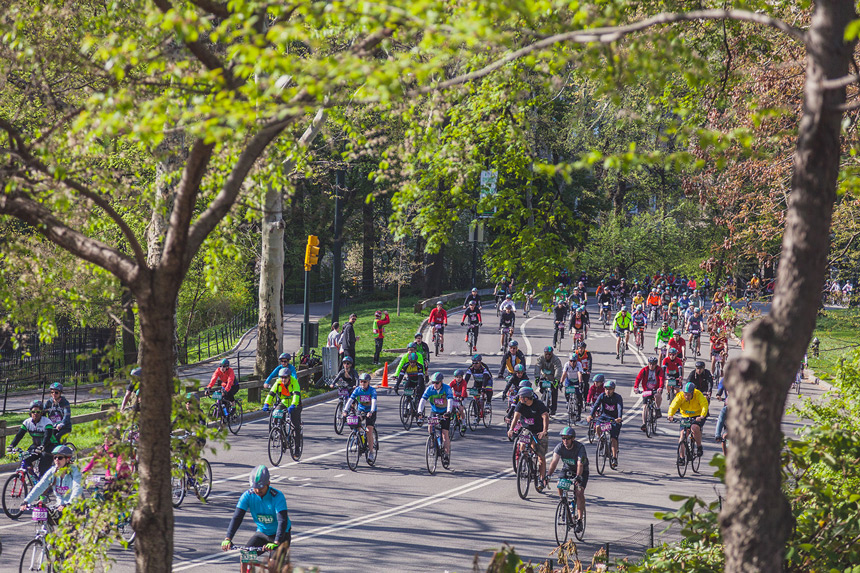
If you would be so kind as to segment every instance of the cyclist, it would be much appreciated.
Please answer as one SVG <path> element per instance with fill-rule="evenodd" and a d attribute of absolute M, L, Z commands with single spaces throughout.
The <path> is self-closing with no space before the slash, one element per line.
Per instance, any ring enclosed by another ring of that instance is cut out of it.
<path fill-rule="evenodd" d="M 482 326 L 482 321 L 480 311 L 477 307 L 477 302 L 473 300 L 468 303 L 468 308 L 464 313 L 461 322 L 461 326 L 463 326 L 467 320 L 469 324 L 464 341 L 469 342 L 468 334 L 470 329 L 475 329 L 474 345 L 471 351 L 474 352 L 477 350 L 478 327 Z"/>
<path fill-rule="evenodd" d="M 419 403 L 418 409 L 419 413 L 424 411 L 425 403 L 429 402 L 432 414 L 436 415 L 439 417 L 443 440 L 443 460 L 446 464 L 450 455 L 450 438 L 449 434 L 450 424 L 450 416 L 453 406 L 453 393 L 450 386 L 444 383 L 444 375 L 440 372 L 436 372 L 431 377 L 431 384 L 423 394 Z M 431 429 L 428 424 L 428 431 Z"/>
<path fill-rule="evenodd" d="M 448 316 L 443 306 L 443 302 L 441 300 L 436 302 L 436 308 L 431 311 L 427 321 L 433 334 L 433 342 L 435 343 L 435 336 L 441 336 L 442 338 L 440 342 L 440 351 L 444 352 L 444 327 L 447 326 L 448 320 Z"/>
<path fill-rule="evenodd" d="M 725 438 L 727 433 L 726 430 L 726 424 L 728 400 L 727 399 L 721 410 L 716 423 L 715 433 L 714 438 L 716 443 L 720 443 L 724 456 L 726 453 L 726 449 Z"/>
<path fill-rule="evenodd" d="M 620 347 L 622 335 L 624 333 L 624 340 L 625 350 L 629 350 L 629 336 L 632 331 L 632 316 L 627 310 L 626 306 L 622 305 L 620 310 L 615 316 L 613 320 L 611 329 L 616 339 L 616 359 L 618 359 L 620 355 Z"/>
<path fill-rule="evenodd" d="M 604 288 L 602 292 L 597 296 L 597 300 L 600 311 L 599 318 L 603 320 L 609 321 L 609 309 L 611 304 L 612 296 L 611 292 L 609 288 Z"/>
<path fill-rule="evenodd" d="M 616 384 L 614 380 L 606 380 L 604 384 L 604 393 L 597 397 L 595 401 L 590 414 L 587 418 L 588 423 L 595 418 L 599 421 L 604 420 L 611 421 L 610 437 L 611 453 L 611 458 L 610 462 L 613 468 L 617 465 L 619 446 L 619 438 L 621 429 L 623 412 L 623 400 L 619 394 L 615 392 Z"/>
<path fill-rule="evenodd" d="M 634 311 L 631 316 L 633 331 L 636 333 L 640 332 L 643 339 L 643 349 L 644 347 L 644 331 L 647 327 L 648 321 L 648 317 L 643 305 L 641 304 L 636 306 Z"/>
<path fill-rule="evenodd" d="M 632 304 L 633 308 L 639 309 L 640 305 L 644 306 L 646 300 L 643 295 L 643 291 L 637 291 L 632 300 Z"/>
<path fill-rule="evenodd" d="M 582 299 L 581 305 L 584 306 L 587 304 L 588 298 L 587 290 L 585 286 L 585 282 L 582 280 L 580 280 L 577 285 L 578 290 L 579 288 L 580 295 Z"/>
<path fill-rule="evenodd" d="M 462 307 L 465 311 L 471 302 L 475 302 L 476 307 L 479 311 L 481 308 L 481 303 L 480 296 L 478 293 L 478 289 L 473 287 L 470 293 L 465 300 Z"/>
<path fill-rule="evenodd" d="M 70 433 L 72 428 L 71 413 L 71 406 L 68 400 L 62 396 L 63 386 L 60 382 L 56 382 L 50 385 L 51 398 L 47 399 L 43 404 L 44 414 L 52 423 L 54 427 L 54 435 L 58 442 L 59 442 L 63 435 Z"/>
<path fill-rule="evenodd" d="M 423 336 L 421 332 L 417 332 L 414 337 L 414 343 L 418 353 L 423 357 L 422 363 L 425 368 L 429 368 L 430 352 L 429 345 L 423 341 Z"/>
<path fill-rule="evenodd" d="M 284 542 L 289 547 L 291 540 L 291 522 L 285 497 L 282 492 L 270 486 L 270 477 L 268 468 L 263 465 L 259 465 L 250 472 L 249 481 L 250 488 L 243 493 L 239 500 L 227 530 L 227 534 L 221 545 L 222 551 L 228 551 L 232 546 L 232 540 L 243 520 L 246 512 L 250 511 L 256 526 L 256 531 L 246 544 L 250 547 L 262 547 L 271 551 L 277 550 L 278 546 Z"/>
<path fill-rule="evenodd" d="M 139 383 L 142 370 L 139 366 L 130 371 L 130 378 L 121 406 L 120 411 L 123 411 L 134 402 L 134 407 L 137 409 Z"/>
<path fill-rule="evenodd" d="M 424 355 L 418 351 L 418 345 L 414 342 L 410 342 L 407 346 L 406 351 L 402 356 L 397 368 L 394 373 L 394 377 L 398 376 L 403 368 L 408 364 L 408 360 L 409 354 L 413 352 L 417 354 L 418 361 L 426 370 L 426 366 L 424 360 Z"/>
<path fill-rule="evenodd" d="M 377 415 L 377 393 L 376 389 L 370 386 L 371 376 L 367 373 L 359 375 L 359 386 L 353 390 L 343 409 L 343 416 L 345 419 L 353 402 L 357 405 L 357 412 L 366 416 L 368 454 L 368 458 L 371 462 L 375 460 L 374 439 L 374 428 Z"/>
<path fill-rule="evenodd" d="M 592 385 L 590 386 L 586 400 L 586 405 L 592 405 L 599 396 L 603 394 L 604 390 L 604 384 L 605 378 L 603 374 L 596 374 L 592 380 Z"/>
<path fill-rule="evenodd" d="M 508 308 L 512 309 L 515 313 L 516 307 L 515 309 L 515 304 L 510 293 L 506 294 L 504 299 L 499 306 L 499 311 L 503 311 Z"/>
<path fill-rule="evenodd" d="M 581 306 L 585 305 L 587 300 L 587 296 L 584 290 L 578 287 L 574 287 L 571 296 L 569 297 L 573 304 L 577 306 Z"/>
<path fill-rule="evenodd" d="M 345 356 L 342 362 L 342 368 L 331 383 L 331 387 L 336 387 L 338 382 L 343 381 L 351 394 L 358 384 L 358 376 L 353 366 L 354 361 L 352 357 L 348 356 Z"/>
<path fill-rule="evenodd" d="M 228 412 L 232 410 L 232 405 L 239 388 L 235 378 L 235 374 L 233 370 L 230 366 L 229 360 L 225 358 L 220 363 L 219 367 L 215 370 L 209 383 L 206 388 L 206 393 L 207 397 L 211 393 L 211 389 L 215 387 L 217 382 L 220 385 L 223 391 L 222 399 L 230 406 L 225 406 L 228 410 Z"/>
<path fill-rule="evenodd" d="M 523 353 L 519 349 L 517 340 L 511 340 L 508 345 L 508 349 L 503 356 L 498 374 L 498 378 L 502 378 L 506 369 L 510 373 L 514 373 L 514 367 L 520 364 L 525 365 L 525 358 Z"/>
<path fill-rule="evenodd" d="M 285 352 L 278 356 L 279 366 L 276 366 L 267 378 L 263 385 L 263 389 L 269 389 L 277 380 L 281 368 L 289 368 L 291 371 L 293 376 L 298 376 L 295 367 L 290 363 L 291 359 L 291 355 Z"/>
<path fill-rule="evenodd" d="M 671 321 L 673 319 L 675 320 L 675 324 L 677 327 L 680 314 L 680 307 L 677 296 L 673 296 L 668 306 L 668 313 Z"/>
<path fill-rule="evenodd" d="M 506 277 L 502 276 L 496 285 L 494 289 L 493 295 L 495 298 L 495 302 L 498 306 L 505 298 L 508 293 L 508 283 Z"/>
<path fill-rule="evenodd" d="M 553 475 L 560 461 L 563 465 L 562 477 L 573 480 L 582 485 L 581 489 L 576 490 L 576 515 L 575 532 L 581 533 L 583 527 L 582 518 L 585 508 L 584 491 L 587 485 L 589 476 L 587 451 L 582 443 L 575 441 L 576 435 L 574 429 L 567 425 L 560 433 L 561 441 L 554 449 L 547 475 Z M 561 489 L 558 493 L 561 497 Z"/>
<path fill-rule="evenodd" d="M 716 362 L 719 358 L 724 363 L 727 358 L 728 352 L 728 348 L 726 336 L 724 332 L 715 332 L 710 339 L 711 348 L 710 352 L 711 360 L 711 372 L 715 371 Z"/>
<path fill-rule="evenodd" d="M 373 328 L 374 340 L 374 352 L 373 365 L 379 365 L 380 355 L 384 342 L 384 327 L 390 323 L 390 317 L 386 310 L 383 318 L 383 311 L 377 310 L 374 314 Z M 440 301 L 436 306 L 441 305 Z"/>
<path fill-rule="evenodd" d="M 583 371 L 583 363 L 579 361 L 579 356 L 575 353 L 570 355 L 569 361 L 564 366 L 561 378 L 560 383 L 565 389 L 569 386 L 573 386 L 575 390 L 575 398 L 581 409 L 583 402 L 583 388 L 581 385 L 581 375 Z M 568 397 L 568 392 L 565 390 L 565 396 Z"/>
<path fill-rule="evenodd" d="M 543 375 L 555 381 L 560 381 L 562 373 L 562 365 L 559 357 L 555 355 L 552 346 L 548 346 L 543 349 L 543 353 L 539 356 L 534 368 L 534 377 L 537 381 Z"/>
<path fill-rule="evenodd" d="M 684 391 L 676 395 L 669 407 L 668 416 L 668 422 L 674 422 L 674 413 L 680 411 L 683 418 L 695 418 L 694 422 L 691 428 L 697 447 L 697 456 L 701 457 L 703 454 L 702 443 L 702 429 L 708 416 L 708 402 L 704 395 L 696 388 L 694 383 L 688 381 L 684 387 Z M 679 444 L 683 439 L 683 430 L 679 436 Z M 683 463 L 683 457 L 679 456 L 678 463 Z"/>
<path fill-rule="evenodd" d="M 681 311 L 684 312 L 691 306 L 691 301 L 686 291 L 684 291 L 678 300 L 678 305 Z"/>
<path fill-rule="evenodd" d="M 395 393 L 399 393 L 399 388 L 404 376 L 408 377 L 404 387 L 409 388 L 417 385 L 418 393 L 424 393 L 426 372 L 424 365 L 420 363 L 418 354 L 414 351 L 408 353 L 406 357 L 408 361 L 402 370 L 398 368 L 399 372 L 395 386 Z"/>
<path fill-rule="evenodd" d="M 516 391 L 522 381 L 528 380 L 526 369 L 524 364 L 517 364 L 514 368 L 510 376 L 507 377 L 506 384 L 503 394 L 506 397 L 512 389 Z"/>
<path fill-rule="evenodd" d="M 500 351 L 505 351 L 504 341 L 505 337 L 504 332 L 506 329 L 510 329 L 510 335 L 513 335 L 515 324 L 515 313 L 512 307 L 506 306 L 500 316 L 499 328 L 500 336 Z"/>
<path fill-rule="evenodd" d="M 606 287 L 605 280 L 601 280 L 597 288 L 596 289 L 596 297 L 598 297 L 604 292 L 607 290 Z"/>
<path fill-rule="evenodd" d="M 558 340 L 557 340 L 559 333 L 559 325 L 563 328 L 566 321 L 566 316 L 568 311 L 568 307 L 563 299 L 559 299 L 556 303 L 556 305 L 553 310 L 554 316 L 554 326 L 553 343 L 557 344 Z"/>
<path fill-rule="evenodd" d="M 667 321 L 663 321 L 661 327 L 655 332 L 655 353 L 660 359 L 668 346 L 668 341 L 672 338 L 673 332 Z"/>
<path fill-rule="evenodd" d="M 673 349 L 677 350 L 677 352 L 682 362 L 686 360 L 685 349 L 686 351 L 686 341 L 682 337 L 682 333 L 680 329 L 674 329 L 672 335 L 672 336 L 668 342 L 668 350 L 670 351 Z"/>
<path fill-rule="evenodd" d="M 537 441 L 534 445 L 535 451 L 539 459 L 539 470 L 542 483 L 546 485 L 546 454 L 548 446 L 549 409 L 537 398 L 532 390 L 526 387 L 519 390 L 517 394 L 519 399 L 507 434 L 509 438 L 513 438 L 513 429 L 518 421 L 522 420 L 522 427 L 531 431 L 536 436 Z"/>
<path fill-rule="evenodd" d="M 650 311 L 654 313 L 655 318 L 659 316 L 658 314 L 661 304 L 662 300 L 657 288 L 652 288 L 651 292 L 648 296 L 647 300 L 647 304 Z"/>
<path fill-rule="evenodd" d="M 698 390 L 704 395 L 710 398 L 713 389 L 714 383 L 713 377 L 710 371 L 706 369 L 704 361 L 698 360 L 695 364 L 695 369 L 691 372 L 687 381 L 689 382 L 693 382 Z"/>
<path fill-rule="evenodd" d="M 567 288 L 560 282 L 555 290 L 554 289 L 553 297 L 557 299 L 562 298 L 566 299 L 569 295 Z"/>
<path fill-rule="evenodd" d="M 587 337 L 588 327 L 588 320 L 583 314 L 581 306 L 577 306 L 574 313 L 572 313 L 569 326 L 572 335 L 574 333 L 582 332 L 582 341 Z"/>
<path fill-rule="evenodd" d="M 467 396 L 467 383 L 464 377 L 465 375 L 465 371 L 461 369 L 456 369 L 453 374 L 453 379 L 450 384 L 451 389 L 454 397 L 454 407 L 456 407 L 462 419 L 465 420 L 466 413 L 463 404 L 464 401 Z"/>
<path fill-rule="evenodd" d="M 57 498 L 56 510 L 61 511 L 66 506 L 70 505 L 77 499 L 82 497 L 82 475 L 80 469 L 72 463 L 73 452 L 70 447 L 63 445 L 57 445 L 51 453 L 54 464 L 44 473 L 38 482 L 25 498 L 20 508 L 23 512 L 50 487 Z"/>
<path fill-rule="evenodd" d="M 534 290 L 530 288 L 523 287 L 522 293 L 524 300 L 523 308 L 524 310 L 524 316 L 526 316 L 530 308 L 534 307 Z"/>
<path fill-rule="evenodd" d="M 486 402 L 489 403 L 492 398 L 492 384 L 493 378 L 488 366 L 482 360 L 482 355 L 476 354 L 472 356 L 471 365 L 467 370 L 465 374 L 465 380 L 468 384 L 470 377 L 474 376 L 475 379 L 474 386 L 479 392 L 483 390 L 486 396 Z"/>
<path fill-rule="evenodd" d="M 301 391 L 299 383 L 297 379 L 288 368 L 282 368 L 279 373 L 278 381 L 274 384 L 265 400 L 263 407 L 263 412 L 268 412 L 271 407 L 274 400 L 277 396 L 279 402 L 276 406 L 282 408 L 286 408 L 290 416 L 293 427 L 297 433 L 301 431 L 301 414 L 302 410 Z"/>
<path fill-rule="evenodd" d="M 11 451 L 28 432 L 33 442 L 28 449 L 29 454 L 25 459 L 25 463 L 32 464 L 38 459 L 38 472 L 41 477 L 48 470 L 52 461 L 51 452 L 59 443 L 54 434 L 54 427 L 49 418 L 43 416 L 42 401 L 35 400 L 30 403 L 29 411 L 30 417 L 24 421 L 7 450 Z"/>
<path fill-rule="evenodd" d="M 657 418 L 662 416 L 661 410 L 662 394 L 665 382 L 665 378 L 663 370 L 658 366 L 656 357 L 649 357 L 648 365 L 642 368 L 635 379 L 634 390 L 637 394 L 647 390 L 651 391 L 657 407 Z M 641 431 L 646 431 L 646 408 L 643 408 L 642 413 L 643 423 L 641 427 Z"/>

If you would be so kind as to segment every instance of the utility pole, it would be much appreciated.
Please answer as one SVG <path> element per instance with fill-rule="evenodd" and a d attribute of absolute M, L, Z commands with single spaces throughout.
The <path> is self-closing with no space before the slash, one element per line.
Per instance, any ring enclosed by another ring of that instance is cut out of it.
<path fill-rule="evenodd" d="M 303 348 L 303 356 L 308 353 L 310 337 L 309 316 L 309 276 L 312 266 L 318 263 L 319 255 L 319 240 L 317 236 L 309 235 L 306 250 L 304 264 L 304 305 L 303 328 L 302 344 Z"/>
<path fill-rule="evenodd" d="M 332 301 L 331 310 L 332 322 L 339 322 L 339 313 L 341 289 L 342 259 L 342 205 L 341 194 L 345 188 L 345 170 L 337 170 L 336 175 L 335 198 L 334 229 L 333 236 L 334 234 L 333 249 Z"/>

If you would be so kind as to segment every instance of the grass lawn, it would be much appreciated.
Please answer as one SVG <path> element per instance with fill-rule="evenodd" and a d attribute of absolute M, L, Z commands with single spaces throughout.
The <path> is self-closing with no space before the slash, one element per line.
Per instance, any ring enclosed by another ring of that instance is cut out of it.
<path fill-rule="evenodd" d="M 813 336 L 820 340 L 820 353 L 818 358 L 809 357 L 809 364 L 819 378 L 834 377 L 840 360 L 848 353 L 860 347 L 860 309 L 856 308 L 827 310 L 823 316 L 819 316 Z"/>

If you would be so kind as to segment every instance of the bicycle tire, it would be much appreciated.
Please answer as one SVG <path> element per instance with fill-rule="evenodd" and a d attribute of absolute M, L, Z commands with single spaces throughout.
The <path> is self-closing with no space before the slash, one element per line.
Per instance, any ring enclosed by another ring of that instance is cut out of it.
<path fill-rule="evenodd" d="M 201 458 L 195 463 L 194 480 L 194 485 L 195 493 L 199 500 L 206 501 L 211 493 L 212 483 L 213 482 L 211 465 L 205 458 Z"/>
<path fill-rule="evenodd" d="M 516 471 L 517 477 L 517 488 L 519 497 L 524 500 L 527 499 L 528 492 L 532 481 L 532 474 L 531 461 L 527 453 L 520 456 Z"/>
<path fill-rule="evenodd" d="M 513 440 L 514 444 L 512 455 L 512 460 L 513 472 L 517 472 L 519 460 L 522 454 L 519 450 L 518 445 L 518 441 L 519 433 L 515 431 Z"/>
<path fill-rule="evenodd" d="M 584 505 L 582 512 L 582 519 L 581 517 L 582 525 L 582 529 L 580 532 L 576 532 L 576 530 L 574 527 L 574 533 L 577 540 L 583 541 L 586 527 L 586 508 Z M 574 499 L 576 497 L 574 494 Z M 575 520 L 575 516 L 573 516 Z"/>
<path fill-rule="evenodd" d="M 430 435 L 427 439 L 425 452 L 426 466 L 430 475 L 435 475 L 437 467 L 438 457 L 436 451 L 435 435 Z"/>
<path fill-rule="evenodd" d="M 595 440 L 596 436 L 596 430 L 595 425 L 592 420 L 592 422 L 590 422 L 588 427 L 587 434 L 588 440 L 590 444 L 593 444 Z"/>
<path fill-rule="evenodd" d="M 573 427 L 575 418 L 575 399 L 573 400 L 567 399 L 568 425 Z M 566 396 L 571 396 L 570 394 Z"/>
<path fill-rule="evenodd" d="M 411 427 L 413 418 L 411 408 L 411 397 L 404 394 L 401 397 L 399 411 L 400 415 L 400 419 L 404 429 L 408 431 Z"/>
<path fill-rule="evenodd" d="M 604 433 L 598 440 L 596 452 L 596 457 L 595 461 L 597 470 L 600 475 L 604 475 L 605 468 L 608 455 L 606 450 L 609 446 Z"/>
<path fill-rule="evenodd" d="M 492 420 L 492 411 L 491 402 L 487 401 L 484 406 L 483 414 L 482 421 L 483 419 L 483 424 L 485 428 L 489 428 L 491 424 Z"/>
<path fill-rule="evenodd" d="M 353 430 L 348 438 L 346 452 L 347 465 L 351 471 L 356 471 L 361 455 L 361 446 L 357 429 Z"/>
<path fill-rule="evenodd" d="M 22 514 L 20 507 L 29 490 L 29 484 L 27 479 L 16 472 L 7 479 L 3 487 L 2 504 L 3 511 L 10 519 L 17 520 Z"/>
<path fill-rule="evenodd" d="M 334 430 L 337 435 L 341 435 L 344 429 L 345 421 L 343 415 L 343 410 L 344 402 L 340 399 L 335 409 L 334 420 Z"/>
<path fill-rule="evenodd" d="M 50 552 L 43 540 L 38 538 L 32 540 L 25 546 L 19 566 L 19 572 L 36 571 L 42 571 L 53 572 L 53 567 L 50 558 Z M 29 564 L 27 564 L 28 559 L 29 554 Z"/>
<path fill-rule="evenodd" d="M 291 457 L 296 462 L 300 461 L 303 450 L 303 434 L 300 427 L 299 429 L 294 428 L 288 444 Z"/>
<path fill-rule="evenodd" d="M 465 437 L 467 424 L 465 417 L 458 417 L 458 427 L 460 435 L 460 437 Z"/>
<path fill-rule="evenodd" d="M 127 546 L 129 547 L 133 545 L 136 538 L 136 533 L 132 527 L 131 518 L 130 514 L 123 517 L 118 523 L 118 533 Z"/>
<path fill-rule="evenodd" d="M 186 491 L 185 469 L 182 464 L 175 460 L 171 465 L 171 481 L 172 503 L 173 507 L 178 509 L 181 505 L 185 497 Z"/>
<path fill-rule="evenodd" d="M 234 401 L 233 407 L 227 419 L 227 425 L 229 430 L 232 434 L 237 435 L 243 424 L 243 408 L 241 403 L 238 399 Z"/>
<path fill-rule="evenodd" d="M 619 345 L 619 351 L 620 363 L 623 364 L 624 362 L 624 357 L 626 345 L 624 341 L 622 339 Z"/>
<path fill-rule="evenodd" d="M 275 426 L 269 433 L 267 446 L 269 461 L 275 466 L 279 466 L 284 454 L 284 436 L 280 426 Z"/>
<path fill-rule="evenodd" d="M 657 422 L 657 418 L 656 414 L 658 410 L 655 403 L 652 403 L 651 418 L 650 423 L 651 435 L 656 437 Z"/>
<path fill-rule="evenodd" d="M 379 442 L 378 433 L 375 425 L 373 429 L 374 441 L 374 448 L 373 446 L 374 453 L 374 457 L 372 461 L 369 457 L 369 449 L 365 449 L 365 458 L 368 465 L 372 467 L 375 465 L 378 454 L 379 448 Z"/>
<path fill-rule="evenodd" d="M 268 428 L 267 432 L 271 432 L 274 422 L 274 416 L 273 418 L 275 411 L 278 409 L 280 401 L 276 401 L 275 405 L 270 409 L 268 419 Z"/>
<path fill-rule="evenodd" d="M 686 444 L 684 440 L 678 444 L 677 452 L 678 456 L 676 460 L 677 471 L 679 475 L 682 479 L 685 476 L 687 467 Z M 683 463 L 679 460 L 683 459 Z"/>
<path fill-rule="evenodd" d="M 435 343 L 434 341 L 435 349 L 435 355 L 438 356 L 439 354 L 439 350 L 440 344 L 439 337 L 438 334 L 435 338 Z"/>
<path fill-rule="evenodd" d="M 480 422 L 478 405 L 477 401 L 473 399 L 470 404 L 468 410 L 467 416 L 467 420 L 468 426 L 470 431 L 474 432 L 479 426 Z"/>
<path fill-rule="evenodd" d="M 694 453 L 690 457 L 690 464 L 691 468 L 694 473 L 698 474 L 701 461 L 701 457 Z M 693 443 L 691 443 L 691 452 L 693 447 Z"/>
<path fill-rule="evenodd" d="M 569 510 L 569 503 L 565 498 L 561 498 L 558 503 L 555 515 L 555 536 L 557 544 L 561 545 L 567 541 L 569 534 L 569 521 L 572 517 Z"/>
<path fill-rule="evenodd" d="M 646 412 L 644 426 L 645 424 L 645 429 L 646 437 L 651 438 L 653 435 L 652 424 L 654 413 L 651 407 L 650 402 L 646 402 L 645 410 Z"/>

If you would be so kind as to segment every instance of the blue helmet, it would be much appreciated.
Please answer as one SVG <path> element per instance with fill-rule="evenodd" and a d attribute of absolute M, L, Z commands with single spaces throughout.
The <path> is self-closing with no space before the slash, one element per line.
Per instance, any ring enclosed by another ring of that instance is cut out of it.
<path fill-rule="evenodd" d="M 278 359 L 280 361 L 287 360 L 285 361 L 290 361 L 291 359 L 291 355 L 288 353 L 285 352 L 281 354 Z"/>

